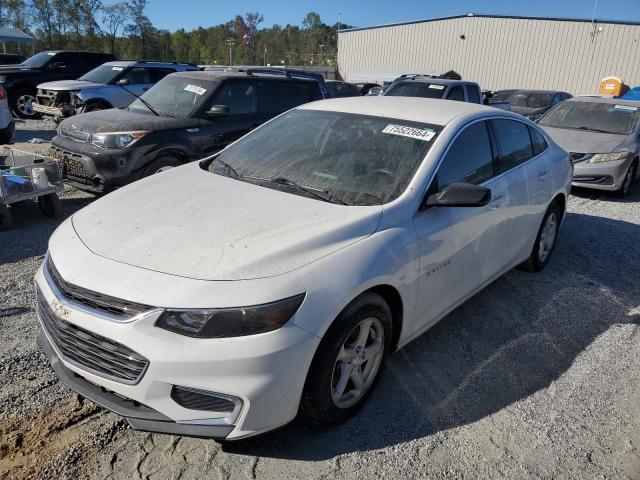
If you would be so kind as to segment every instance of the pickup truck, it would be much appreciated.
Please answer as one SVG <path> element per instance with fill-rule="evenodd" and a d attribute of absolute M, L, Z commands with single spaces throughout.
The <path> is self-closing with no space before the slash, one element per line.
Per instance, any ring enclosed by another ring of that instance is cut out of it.
<path fill-rule="evenodd" d="M 7 92 L 10 107 L 15 115 L 21 118 L 36 118 L 39 113 L 32 110 L 32 103 L 36 99 L 37 85 L 46 82 L 58 80 L 69 80 L 77 78 L 105 62 L 115 60 L 114 56 L 110 54 L 87 52 L 63 51 L 56 50 L 40 52 L 17 65 L 0 65 L 0 83 Z"/>
<path fill-rule="evenodd" d="M 463 80 L 457 75 L 452 77 L 446 76 L 427 75 L 419 74 L 405 74 L 396 79 L 384 89 L 382 95 L 387 96 L 405 96 L 452 100 L 480 104 L 484 104 L 509 111 L 509 102 L 489 102 L 477 83 Z"/>

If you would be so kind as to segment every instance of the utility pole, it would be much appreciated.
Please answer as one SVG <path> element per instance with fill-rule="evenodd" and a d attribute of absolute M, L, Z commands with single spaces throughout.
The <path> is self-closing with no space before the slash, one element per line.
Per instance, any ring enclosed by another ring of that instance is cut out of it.
<path fill-rule="evenodd" d="M 234 44 L 235 46 L 235 41 L 233 38 L 229 38 L 227 41 L 227 43 L 229 47 L 229 66 L 232 66 L 232 51 Z"/>

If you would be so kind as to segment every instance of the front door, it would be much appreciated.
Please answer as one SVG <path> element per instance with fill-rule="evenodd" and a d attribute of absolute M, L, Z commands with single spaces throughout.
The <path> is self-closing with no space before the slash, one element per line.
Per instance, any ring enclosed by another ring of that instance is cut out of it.
<path fill-rule="evenodd" d="M 465 126 L 448 148 L 426 195 L 438 192 L 451 183 L 459 182 L 483 185 L 492 190 L 492 199 L 488 205 L 480 207 L 427 207 L 413 217 L 419 244 L 419 293 L 416 305 L 416 318 L 426 319 L 416 323 L 416 330 L 422 331 L 491 280 L 503 270 L 505 261 L 501 253 L 503 237 L 506 226 L 505 208 L 509 200 L 505 178 L 495 175 L 495 149 L 492 145 L 486 121 L 479 121 Z"/>

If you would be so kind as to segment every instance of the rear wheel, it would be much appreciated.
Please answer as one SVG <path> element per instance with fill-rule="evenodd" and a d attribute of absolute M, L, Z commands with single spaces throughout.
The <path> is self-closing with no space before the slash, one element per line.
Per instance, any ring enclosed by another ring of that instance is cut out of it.
<path fill-rule="evenodd" d="M 11 229 L 13 224 L 13 220 L 10 208 L 4 204 L 0 204 L 0 231 L 5 231 Z"/>
<path fill-rule="evenodd" d="M 154 174 L 163 172 L 172 168 L 182 165 L 182 162 L 178 158 L 169 156 L 161 156 L 150 162 L 144 170 L 142 177 L 146 177 Z"/>
<path fill-rule="evenodd" d="M 61 203 L 59 197 L 54 193 L 45 195 L 38 197 L 38 205 L 43 214 L 47 217 L 52 218 L 56 217 L 60 213 L 61 207 Z"/>
<path fill-rule="evenodd" d="M 317 425 L 331 425 L 339 423 L 351 417 L 363 406 L 379 378 L 382 364 L 389 352 L 392 335 L 391 312 L 386 302 L 378 294 L 368 293 L 358 298 L 343 311 L 324 337 L 319 346 L 309 371 L 303 392 L 301 407 L 306 419 Z"/>
<path fill-rule="evenodd" d="M 529 258 L 521 265 L 522 269 L 532 272 L 536 272 L 542 270 L 548 262 L 555 246 L 562 216 L 562 212 L 557 202 L 554 201 L 547 210 L 544 217 L 531 253 Z"/>
<path fill-rule="evenodd" d="M 36 99 L 34 90 L 27 88 L 21 88 L 11 94 L 11 107 L 13 111 L 19 118 L 28 119 L 40 118 L 40 115 L 32 109 L 32 104 Z"/>

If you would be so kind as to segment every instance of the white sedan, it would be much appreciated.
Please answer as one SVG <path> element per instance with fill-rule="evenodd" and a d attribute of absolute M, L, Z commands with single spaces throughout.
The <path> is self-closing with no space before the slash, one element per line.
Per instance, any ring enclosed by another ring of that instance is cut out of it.
<path fill-rule="evenodd" d="M 568 155 L 532 122 L 516 114 L 469 103 L 402 97 L 358 97 L 317 102 L 298 107 L 270 121 L 211 158 L 143 179 L 94 202 L 63 223 L 51 238 L 48 255 L 36 277 L 37 309 L 42 325 L 41 344 L 61 380 L 82 395 L 126 417 L 135 429 L 233 440 L 257 434 L 287 424 L 300 410 L 313 424 L 335 424 L 353 415 L 371 394 L 386 357 L 427 330 L 457 306 L 516 265 L 537 272 L 549 261 L 564 214 L 573 171 Z"/>

